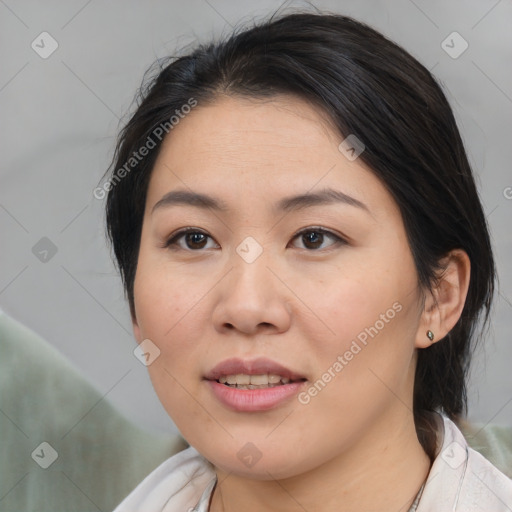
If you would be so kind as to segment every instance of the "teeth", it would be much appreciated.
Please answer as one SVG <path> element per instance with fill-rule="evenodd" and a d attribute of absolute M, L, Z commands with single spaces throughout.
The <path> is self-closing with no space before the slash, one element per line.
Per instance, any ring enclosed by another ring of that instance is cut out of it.
<path fill-rule="evenodd" d="M 248 385 L 252 383 L 253 384 L 251 376 L 243 374 L 237 374 L 236 377 L 236 384 L 243 385 Z"/>
<path fill-rule="evenodd" d="M 286 384 L 290 382 L 290 378 L 282 377 L 276 374 L 263 374 L 257 375 L 235 374 L 220 377 L 218 382 L 234 387 L 246 389 L 253 389 L 269 387 L 273 387 L 277 385 Z"/>
<path fill-rule="evenodd" d="M 268 382 L 271 384 L 277 384 L 280 382 L 281 378 L 279 375 L 271 374 L 269 374 L 268 377 Z"/>
<path fill-rule="evenodd" d="M 268 374 L 263 374 L 265 375 L 251 375 L 250 378 L 250 384 L 255 385 L 268 385 L 269 381 Z"/>

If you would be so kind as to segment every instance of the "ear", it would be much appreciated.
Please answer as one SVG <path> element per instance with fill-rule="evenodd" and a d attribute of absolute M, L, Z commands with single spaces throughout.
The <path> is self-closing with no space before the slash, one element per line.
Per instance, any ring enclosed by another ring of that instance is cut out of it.
<path fill-rule="evenodd" d="M 445 337 L 455 325 L 459 319 L 464 306 L 469 286 L 471 265 L 467 253 L 459 249 L 451 251 L 441 261 L 442 269 L 438 276 L 438 281 L 432 291 L 427 293 L 416 336 L 415 348 L 426 348 Z M 433 340 L 429 339 L 427 332 L 433 332 Z"/>

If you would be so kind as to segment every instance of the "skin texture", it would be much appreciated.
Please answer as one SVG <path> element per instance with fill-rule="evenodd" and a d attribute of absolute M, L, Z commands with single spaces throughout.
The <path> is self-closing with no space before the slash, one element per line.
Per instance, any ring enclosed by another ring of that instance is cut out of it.
<path fill-rule="evenodd" d="M 445 258 L 446 270 L 434 295 L 418 289 L 417 274 L 398 207 L 381 182 L 359 158 L 351 162 L 337 149 L 342 139 L 320 112 L 302 100 L 283 96 L 264 101 L 222 96 L 212 104 L 197 106 L 167 137 L 155 165 L 148 190 L 134 291 L 136 316 L 133 320 L 136 341 L 150 339 L 162 353 L 147 369 L 160 400 L 187 441 L 215 465 L 219 481 L 212 498 L 211 510 L 252 510 L 392 511 L 407 510 L 429 471 L 430 461 L 416 438 L 412 410 L 412 395 L 417 349 L 431 345 L 425 331 L 432 329 L 436 343 L 454 326 L 462 311 L 469 280 L 469 260 L 463 251 L 454 251 Z M 306 377 L 305 391 L 346 352 L 359 334 L 375 324 L 395 304 L 401 309 L 378 332 L 306 405 L 295 396 L 268 412 L 236 412 L 219 403 L 203 376 L 224 359 L 267 357 Z M 325 188 L 334 188 L 364 203 L 369 211 L 341 202 L 276 213 L 273 205 L 284 197 L 317 192 Z M 225 212 L 183 204 L 151 209 L 170 190 L 184 190 L 209 194 L 227 203 Z M 264 250 L 254 262 L 248 264 L 235 249 L 250 235 Z M 262 458 L 249 469 L 236 454 L 249 442 L 256 446 Z M 164 247 L 171 234 L 190 226 L 209 236 L 179 239 L 174 246 Z M 343 244 L 328 235 L 314 237 L 315 228 L 321 227 L 347 240 Z M 295 234 L 303 228 L 310 228 L 309 238 Z"/>

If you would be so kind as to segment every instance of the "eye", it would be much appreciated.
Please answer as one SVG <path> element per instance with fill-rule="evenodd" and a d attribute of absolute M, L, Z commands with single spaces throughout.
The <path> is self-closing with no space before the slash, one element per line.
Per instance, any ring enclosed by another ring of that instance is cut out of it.
<path fill-rule="evenodd" d="M 169 238 L 165 244 L 165 248 L 175 249 L 190 250 L 195 251 L 203 249 L 209 249 L 219 246 L 215 243 L 214 247 L 208 245 L 208 239 L 213 240 L 210 236 L 196 228 L 186 228 L 175 233 Z"/>
<path fill-rule="evenodd" d="M 198 251 L 204 249 L 210 249 L 218 247 L 211 236 L 195 228 L 190 227 L 180 230 L 172 235 L 165 244 L 165 248 L 176 250 L 181 250 Z M 303 245 L 300 249 L 314 250 L 325 249 L 333 246 L 347 244 L 346 240 L 326 229 L 319 227 L 311 227 L 300 231 L 293 237 L 292 241 L 299 240 Z M 329 239 L 331 243 L 325 245 Z M 210 246 L 208 245 L 210 240 Z"/>
<path fill-rule="evenodd" d="M 294 236 L 292 240 L 298 239 L 303 243 L 303 247 L 298 247 L 312 250 L 325 249 L 337 245 L 343 245 L 347 243 L 343 238 L 321 227 L 313 227 L 302 230 Z M 330 244 L 326 246 L 324 244 L 328 239 L 332 240 Z"/>

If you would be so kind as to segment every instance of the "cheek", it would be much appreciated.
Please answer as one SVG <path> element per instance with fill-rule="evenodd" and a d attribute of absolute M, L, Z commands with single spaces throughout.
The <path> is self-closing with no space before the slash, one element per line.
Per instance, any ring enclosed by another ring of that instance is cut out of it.
<path fill-rule="evenodd" d="M 299 293 L 308 298 L 308 302 L 311 306 L 312 315 L 297 317 L 298 322 L 307 321 L 311 334 L 325 332 L 326 345 L 335 345 L 337 349 L 342 348 L 346 341 L 356 337 L 359 333 L 364 332 L 365 328 L 373 326 L 378 320 L 381 325 L 380 315 L 385 314 L 389 310 L 387 317 L 393 320 L 397 312 L 393 307 L 396 302 L 400 302 L 402 295 L 396 281 L 390 274 L 380 270 L 370 262 L 363 265 L 369 270 L 361 271 L 360 264 L 356 267 L 347 264 L 345 268 L 337 268 L 317 281 L 312 281 Z"/>
<path fill-rule="evenodd" d="M 147 257 L 141 251 L 134 287 L 135 307 L 138 323 L 142 334 L 146 337 L 162 340 L 173 339 L 177 330 L 182 329 L 185 324 L 190 326 L 189 317 L 194 315 L 195 306 L 199 303 L 204 293 L 198 283 L 191 282 L 181 269 L 174 269 L 154 258 Z M 191 325 L 197 325 L 196 321 Z"/>
<path fill-rule="evenodd" d="M 368 379 L 375 381 L 380 373 L 392 384 L 398 384 L 407 374 L 413 352 L 414 335 L 417 325 L 417 293 L 413 293 L 416 285 L 416 274 L 412 260 L 403 261 L 399 264 L 373 257 L 358 265 L 347 266 L 351 271 L 339 268 L 333 270 L 332 275 L 319 284 L 315 292 L 308 295 L 314 302 L 317 318 L 310 317 L 309 322 L 305 316 L 298 320 L 303 331 L 308 333 L 305 339 L 310 341 L 309 351 L 317 356 L 316 377 L 329 381 L 328 372 L 346 376 L 342 379 L 336 379 L 337 384 L 329 387 L 349 386 L 348 379 L 359 384 L 361 393 L 368 387 Z"/>
<path fill-rule="evenodd" d="M 186 381 L 193 382 L 198 376 L 197 360 L 200 360 L 201 352 L 200 340 L 205 326 L 204 318 L 205 312 L 201 298 L 204 294 L 199 286 L 186 286 L 186 279 L 176 283 L 176 272 L 170 272 L 156 263 L 151 264 L 147 259 L 140 258 L 134 287 L 135 307 L 141 339 L 149 339 L 160 349 L 160 355 L 148 368 L 149 374 L 158 395 L 168 411 L 174 397 L 182 396 L 175 390 L 179 389 L 179 382 L 189 386 Z"/>
<path fill-rule="evenodd" d="M 153 281 L 148 280 L 140 288 L 141 294 L 136 305 L 138 318 L 141 326 L 141 335 L 152 340 L 160 351 L 160 355 L 147 369 L 157 396 L 171 418 L 180 430 L 188 434 L 191 429 L 190 425 L 203 425 L 206 430 L 209 419 L 191 397 L 198 397 L 201 378 L 197 362 L 203 358 L 204 350 L 200 342 L 204 335 L 204 311 L 198 298 L 183 291 L 178 291 L 176 286 L 171 286 L 161 277 Z"/>

